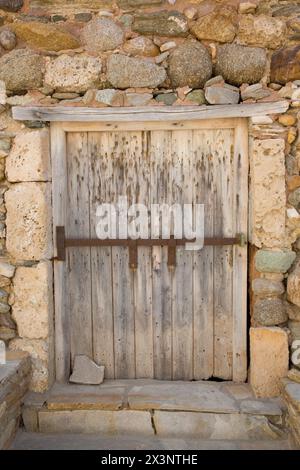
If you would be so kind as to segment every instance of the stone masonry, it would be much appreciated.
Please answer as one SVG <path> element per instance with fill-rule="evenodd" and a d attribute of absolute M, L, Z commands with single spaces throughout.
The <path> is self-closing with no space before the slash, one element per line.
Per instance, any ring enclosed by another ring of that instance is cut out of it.
<path fill-rule="evenodd" d="M 110 107 L 115 106 L 165 106 L 264 103 L 272 101 L 288 100 L 289 108 L 285 114 L 249 118 L 250 179 L 249 240 L 251 247 L 249 285 L 251 296 L 250 372 L 249 379 L 256 395 L 264 398 L 280 394 L 280 379 L 286 375 L 290 366 L 300 371 L 300 363 L 293 363 L 296 342 L 300 340 L 300 137 L 300 5 L 297 1 L 265 0 L 117 0 L 113 1 L 101 0 L 65 2 L 61 0 L 30 0 L 26 1 L 0 1 L 0 328 L 0 337 L 11 349 L 27 351 L 31 356 L 33 368 L 31 388 L 36 391 L 45 391 L 53 381 L 53 325 L 51 175 L 48 126 L 40 122 L 15 122 L 11 116 L 11 107 L 17 105 Z"/>

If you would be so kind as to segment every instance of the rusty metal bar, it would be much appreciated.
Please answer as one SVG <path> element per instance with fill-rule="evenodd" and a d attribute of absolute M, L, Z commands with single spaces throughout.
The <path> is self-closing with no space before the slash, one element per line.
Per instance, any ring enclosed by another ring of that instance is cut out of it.
<path fill-rule="evenodd" d="M 65 238 L 65 227 L 56 227 L 57 260 L 64 261 L 66 257 L 65 249 L 69 247 L 106 247 L 123 246 L 129 248 L 129 264 L 131 268 L 137 268 L 137 250 L 138 246 L 147 246 L 151 247 L 156 246 L 168 246 L 168 266 L 173 268 L 176 264 L 176 247 L 183 246 L 187 243 L 192 243 L 197 240 L 179 239 L 175 239 L 172 237 L 169 239 L 139 239 L 135 240 L 129 239 L 105 239 L 107 240 L 95 239 Z M 208 237 L 204 239 L 204 245 L 206 246 L 241 245 L 241 246 L 245 244 L 245 238 L 242 234 L 235 237 Z"/>

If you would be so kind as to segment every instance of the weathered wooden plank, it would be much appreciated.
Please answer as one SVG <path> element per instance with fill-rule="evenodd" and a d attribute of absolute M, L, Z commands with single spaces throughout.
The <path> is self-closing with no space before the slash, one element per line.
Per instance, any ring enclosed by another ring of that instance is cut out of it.
<path fill-rule="evenodd" d="M 129 259 L 128 248 L 124 247 L 112 247 L 113 298 L 114 320 L 114 342 L 115 364 L 115 378 L 135 378 L 136 374 L 135 355 L 135 338 L 134 285 L 134 273 L 129 267 Z M 132 185 L 128 175 L 132 161 L 130 158 L 132 148 L 130 144 L 131 133 L 113 132 L 109 134 L 110 157 L 112 160 L 112 168 L 110 192 L 110 202 L 118 203 L 119 196 L 127 196 L 129 205 L 136 190 Z"/>
<path fill-rule="evenodd" d="M 154 106 L 134 108 L 119 107 L 113 108 L 64 107 L 60 106 L 46 107 L 39 106 L 33 107 L 13 107 L 13 118 L 17 120 L 65 121 L 145 121 L 173 120 L 210 119 L 229 117 L 247 117 L 285 112 L 288 108 L 288 102 L 283 100 L 278 102 L 231 105 L 201 106 L 173 106 L 172 108 L 167 106 Z"/>
<path fill-rule="evenodd" d="M 193 281 L 194 341 L 194 379 L 198 380 L 210 378 L 213 374 L 213 366 L 214 346 L 213 335 L 214 323 L 213 280 L 213 247 L 207 246 L 200 250 L 194 252 Z M 193 149 L 194 153 L 193 166 L 193 173 L 191 178 L 191 182 L 193 190 L 193 200 L 195 204 L 204 204 L 204 233 L 206 237 L 212 237 L 214 233 L 214 209 L 213 205 L 214 193 L 214 185 L 213 183 L 214 171 L 210 145 L 211 139 L 211 131 L 201 131 L 195 130 L 193 133 Z"/>
<path fill-rule="evenodd" d="M 111 247 L 95 247 L 91 249 L 91 279 L 92 301 L 93 335 L 93 353 L 94 359 L 97 363 L 105 366 L 105 378 L 114 378 L 115 374 L 114 367 L 114 336 L 113 313 L 112 269 Z M 96 237 L 96 226 L 97 222 L 96 213 L 98 204 L 109 202 L 111 197 L 112 161 L 110 155 L 110 142 L 107 133 L 89 133 L 89 152 L 90 166 L 89 170 L 90 190 L 91 237 Z"/>
<path fill-rule="evenodd" d="M 238 382 L 244 382 L 247 378 L 247 357 L 246 353 L 247 349 L 247 243 L 242 247 L 236 245 L 233 249 L 233 323 L 234 327 L 233 332 L 233 381 Z M 234 216 L 233 225 L 236 233 L 243 233 L 247 239 L 248 203 L 248 129 L 246 121 L 241 119 L 235 130 L 234 145 L 234 171 L 233 186 L 235 191 L 233 212 Z"/>
<path fill-rule="evenodd" d="M 173 351 L 173 379 L 176 380 L 182 379 L 187 380 L 193 380 L 193 266 L 193 253 L 183 248 L 177 248 L 176 261 L 176 268 L 173 274 L 172 291 L 172 323 L 173 329 L 172 333 Z M 173 203 L 178 203 L 182 205 L 192 203 L 193 196 L 190 185 L 192 174 L 192 161 L 193 157 L 192 138 L 192 131 L 174 131 L 172 134 L 172 155 L 171 168 L 168 169 L 172 179 L 172 186 L 171 191 Z"/>
<path fill-rule="evenodd" d="M 59 382 L 65 382 L 69 379 L 70 371 L 70 358 L 71 354 L 70 333 L 70 320 L 69 311 L 66 307 L 65 301 L 66 293 L 66 266 L 64 262 L 54 261 L 54 290 L 55 294 L 54 298 L 55 314 L 55 351 L 56 373 L 56 380 Z M 66 135 L 59 123 L 51 123 L 51 147 L 52 169 L 52 186 L 53 190 L 52 195 L 53 217 L 53 238 L 56 239 L 56 226 L 66 226 L 67 205 L 65 189 L 67 185 L 66 142 Z M 55 246 L 55 256 L 57 254 Z"/>
<path fill-rule="evenodd" d="M 91 263 L 90 248 L 84 247 L 82 248 L 70 248 L 67 252 L 67 301 L 70 314 L 71 334 L 71 357 L 73 361 L 75 355 L 86 355 L 93 358 L 92 331 L 91 290 Z M 90 221 L 89 172 L 87 134 L 69 133 L 67 136 L 67 154 L 68 190 L 66 235 L 67 237 L 82 238 L 90 237 Z"/>
<path fill-rule="evenodd" d="M 153 378 L 153 333 L 152 310 L 152 276 L 151 247 L 139 247 L 137 252 L 138 260 L 137 267 L 133 273 L 134 281 L 135 348 L 136 376 L 140 378 Z M 148 150 L 148 135 L 144 132 L 133 132 L 129 134 L 129 141 L 128 170 L 126 175 L 128 187 L 130 187 L 131 191 L 129 204 L 143 204 L 148 208 L 149 206 L 151 185 L 150 176 L 150 156 Z M 138 228 L 138 224 L 131 221 L 132 226 Z"/>
<path fill-rule="evenodd" d="M 152 252 L 152 263 L 153 269 L 152 273 L 153 299 L 153 331 L 154 369 L 154 378 L 168 380 L 172 380 L 172 313 L 171 290 L 171 279 L 172 275 L 167 265 L 168 253 L 167 247 L 153 247 Z M 172 156 L 172 133 L 169 131 L 153 131 L 150 135 L 150 143 L 149 147 L 150 151 L 151 167 L 151 202 L 155 204 L 172 203 L 171 196 L 171 184 L 170 177 L 168 172 L 171 166 Z"/>
<path fill-rule="evenodd" d="M 214 247 L 214 376 L 226 380 L 232 379 L 232 343 L 233 327 L 232 304 L 232 247 L 223 246 L 225 247 Z M 220 130 L 212 132 L 212 140 L 215 183 L 216 181 L 214 204 L 214 224 L 216 236 L 233 236 L 233 185 L 233 132 L 226 130 Z"/>

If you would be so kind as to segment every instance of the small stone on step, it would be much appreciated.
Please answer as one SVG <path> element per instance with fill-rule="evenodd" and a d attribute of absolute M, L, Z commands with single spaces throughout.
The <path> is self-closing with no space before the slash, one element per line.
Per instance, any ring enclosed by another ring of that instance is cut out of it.
<path fill-rule="evenodd" d="M 74 363 L 73 372 L 69 380 L 72 383 L 84 384 L 95 385 L 100 385 L 104 380 L 104 375 L 105 367 L 98 365 L 88 357 L 84 355 L 75 356 Z"/>

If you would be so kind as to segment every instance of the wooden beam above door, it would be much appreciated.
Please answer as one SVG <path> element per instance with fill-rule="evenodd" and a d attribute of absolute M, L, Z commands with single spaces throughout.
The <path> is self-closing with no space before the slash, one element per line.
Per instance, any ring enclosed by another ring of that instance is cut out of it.
<path fill-rule="evenodd" d="M 12 109 L 14 119 L 23 121 L 30 120 L 49 121 L 104 122 L 130 122 L 137 121 L 141 122 L 148 121 L 183 121 L 192 120 L 248 117 L 271 114 L 278 114 L 283 113 L 288 109 L 289 105 L 288 101 L 284 100 L 277 102 L 248 104 L 230 105 L 202 106 L 175 106 L 171 107 L 165 106 L 131 107 L 115 107 L 99 108 L 59 106 L 47 107 L 40 106 L 30 107 L 23 107 L 17 106 Z"/>

